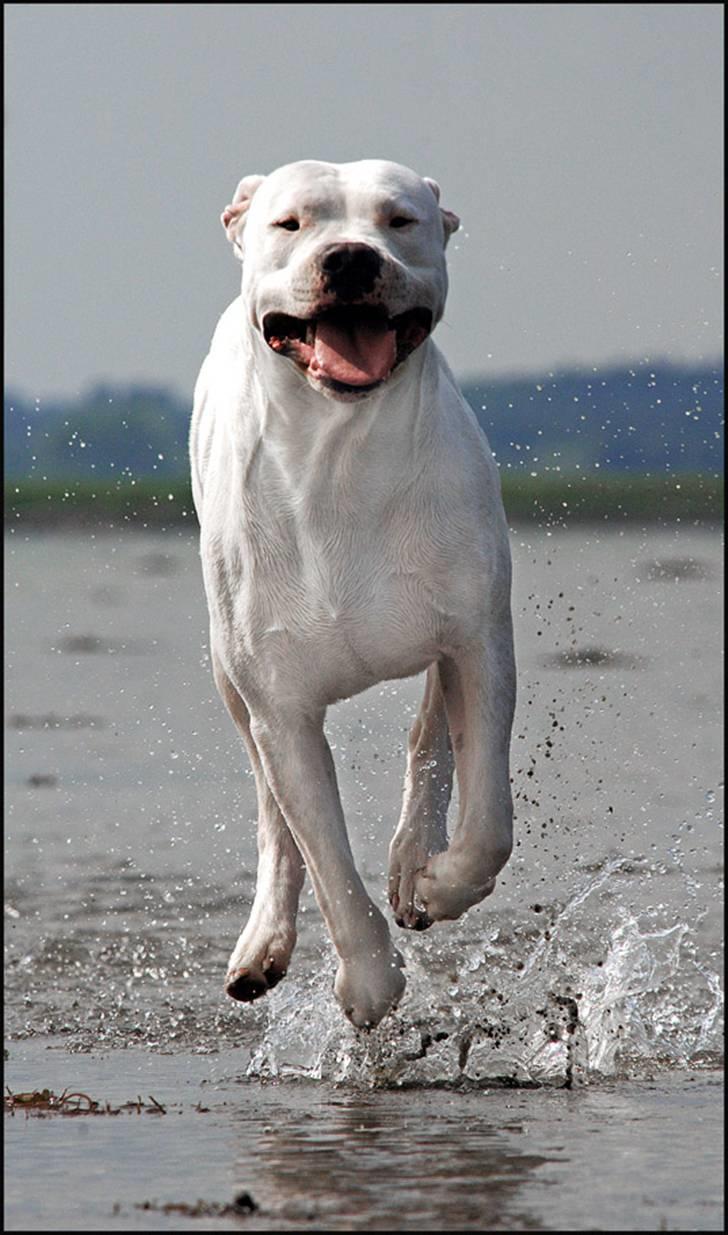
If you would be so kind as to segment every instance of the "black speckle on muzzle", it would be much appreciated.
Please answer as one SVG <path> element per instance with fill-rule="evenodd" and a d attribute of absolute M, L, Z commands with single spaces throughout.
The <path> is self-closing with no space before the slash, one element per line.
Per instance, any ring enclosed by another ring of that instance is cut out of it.
<path fill-rule="evenodd" d="M 378 253 L 366 244 L 358 243 L 347 243 L 334 246 L 324 254 L 321 265 L 325 291 L 335 296 L 342 301 L 355 301 L 372 292 L 382 271 L 382 259 Z"/>

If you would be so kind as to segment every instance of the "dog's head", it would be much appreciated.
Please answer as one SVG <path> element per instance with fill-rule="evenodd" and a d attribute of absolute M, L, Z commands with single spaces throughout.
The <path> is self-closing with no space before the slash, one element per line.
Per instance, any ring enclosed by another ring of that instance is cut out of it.
<path fill-rule="evenodd" d="M 233 201 L 220 216 L 227 234 L 243 264 L 242 290 L 251 325 L 281 362 L 294 365 L 315 389 L 336 400 L 350 401 L 364 397 L 380 386 L 428 336 L 443 313 L 448 286 L 444 252 L 449 236 L 460 226 L 457 216 L 439 207 L 439 186 L 398 164 L 375 160 L 344 164 L 305 161 L 287 165 L 266 176 L 248 176 L 240 182 Z"/>

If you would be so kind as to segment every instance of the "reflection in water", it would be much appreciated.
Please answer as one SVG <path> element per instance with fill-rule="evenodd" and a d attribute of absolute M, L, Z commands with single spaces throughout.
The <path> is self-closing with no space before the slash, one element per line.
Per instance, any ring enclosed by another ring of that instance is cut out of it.
<path fill-rule="evenodd" d="M 255 792 L 240 747 L 212 684 L 205 643 L 206 615 L 195 535 L 34 536 L 8 544 L 6 1023 L 11 1088 L 76 1086 L 100 1098 L 125 1101 L 138 1092 L 185 1106 L 186 1118 L 81 1121 L 13 1120 L 8 1183 L 16 1195 L 16 1229 L 148 1229 L 149 1215 L 133 1208 L 137 1200 L 229 1202 L 236 1191 L 249 1189 L 262 1209 L 244 1220 L 248 1228 L 565 1229 L 724 1229 L 718 1203 L 719 1103 L 702 1082 L 686 1085 L 683 1069 L 716 1063 L 721 1045 L 721 869 L 720 546 L 715 536 L 695 529 L 598 531 L 581 528 L 514 532 L 516 620 L 520 691 L 513 755 L 517 845 L 493 899 L 455 924 L 396 941 L 407 955 L 408 992 L 398 1012 L 369 1037 L 354 1034 L 330 993 L 334 966 L 314 899 L 303 894 L 298 946 L 288 976 L 261 1005 L 237 1006 L 221 993 L 225 965 L 250 903 L 255 879 Z M 389 684 L 332 709 L 327 722 L 357 861 L 375 899 L 384 897 L 387 844 L 400 810 L 405 739 L 422 692 L 416 680 Z M 189 1085 L 214 1070 L 230 1074 L 216 1095 Z M 575 1088 L 495 1089 L 502 1077 L 520 1084 L 536 1079 Z M 630 663 L 580 655 L 585 647 L 628 655 Z M 581 663 L 555 671 L 547 657 L 576 654 Z M 615 1106 L 598 1074 L 632 1102 Z M 236 1083 L 250 1062 L 250 1074 L 280 1083 Z M 85 642 L 64 654 L 63 640 L 89 634 Z M 222 1229 L 240 1229 L 240 1219 L 215 1219 Z M 704 563 L 689 575 L 680 560 Z M 346 1082 L 333 1093 L 325 1078 Z"/>
<path fill-rule="evenodd" d="M 296 1111 L 287 1105 L 274 1106 L 251 1157 L 251 1124 L 260 1117 L 243 1109 L 234 1117 L 241 1136 L 237 1165 L 242 1180 L 256 1180 L 255 1195 L 262 1207 L 291 1222 L 315 1221 L 326 1229 L 390 1229 L 393 1221 L 392 1195 L 396 1193 L 397 1229 L 533 1229 L 541 1224 L 519 1207 L 519 1190 L 545 1163 L 559 1159 L 519 1152 L 488 1123 L 488 1094 L 467 1098 L 440 1093 L 424 1100 L 421 1091 L 414 1102 L 406 1093 L 328 1097 L 312 1110 L 310 1091 L 308 1110 Z M 508 1130 L 522 1131 L 516 1120 Z"/>

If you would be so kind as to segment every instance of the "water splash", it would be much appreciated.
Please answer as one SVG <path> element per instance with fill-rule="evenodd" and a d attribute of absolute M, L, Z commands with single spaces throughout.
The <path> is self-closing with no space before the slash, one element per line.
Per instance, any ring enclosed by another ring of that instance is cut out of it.
<path fill-rule="evenodd" d="M 628 910 L 629 894 L 615 906 L 609 883 L 616 877 L 645 879 L 646 867 L 615 857 L 582 884 L 564 906 L 552 908 L 550 928 L 538 931 L 523 920 L 515 925 L 495 916 L 487 938 L 472 942 L 462 927 L 433 941 L 425 952 L 405 942 L 408 988 L 401 1007 L 370 1034 L 359 1033 L 346 1023 L 331 993 L 335 959 L 328 955 L 323 972 L 288 981 L 269 996 L 268 1024 L 248 1067 L 249 1076 L 320 1079 L 386 1086 L 507 1083 L 570 1085 L 605 1076 L 643 1076 L 663 1067 L 694 1067 L 719 1063 L 723 998 L 719 977 L 701 964 L 695 936 L 700 920 L 665 922 L 663 906 L 639 913 Z"/>

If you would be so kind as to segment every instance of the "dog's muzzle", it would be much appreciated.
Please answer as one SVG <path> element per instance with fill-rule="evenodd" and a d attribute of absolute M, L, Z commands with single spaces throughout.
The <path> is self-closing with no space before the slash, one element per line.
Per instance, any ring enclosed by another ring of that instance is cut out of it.
<path fill-rule="evenodd" d="M 344 243 L 334 245 L 323 254 L 321 261 L 321 268 L 324 294 L 328 294 L 342 302 L 353 302 L 375 293 L 377 281 L 382 277 L 383 261 L 379 253 L 369 245 L 361 243 Z"/>
<path fill-rule="evenodd" d="M 268 313 L 263 319 L 263 333 L 269 348 L 291 358 L 310 375 L 335 390 L 365 393 L 382 383 L 400 363 L 426 339 L 432 329 L 432 311 L 417 307 L 394 317 L 389 316 L 385 307 L 362 304 L 327 307 L 312 317 L 304 319 L 278 313 Z"/>
<path fill-rule="evenodd" d="M 386 267 L 386 259 L 368 244 L 347 242 L 332 245 L 318 257 L 316 306 L 311 316 L 303 318 L 276 311 L 266 313 L 261 324 L 265 341 L 272 350 L 293 360 L 317 386 L 333 394 L 362 396 L 379 386 L 428 336 L 433 326 L 433 311 L 420 305 L 393 315 L 387 307 L 387 286 L 393 274 Z M 401 291 L 395 300 L 402 305 Z"/>

